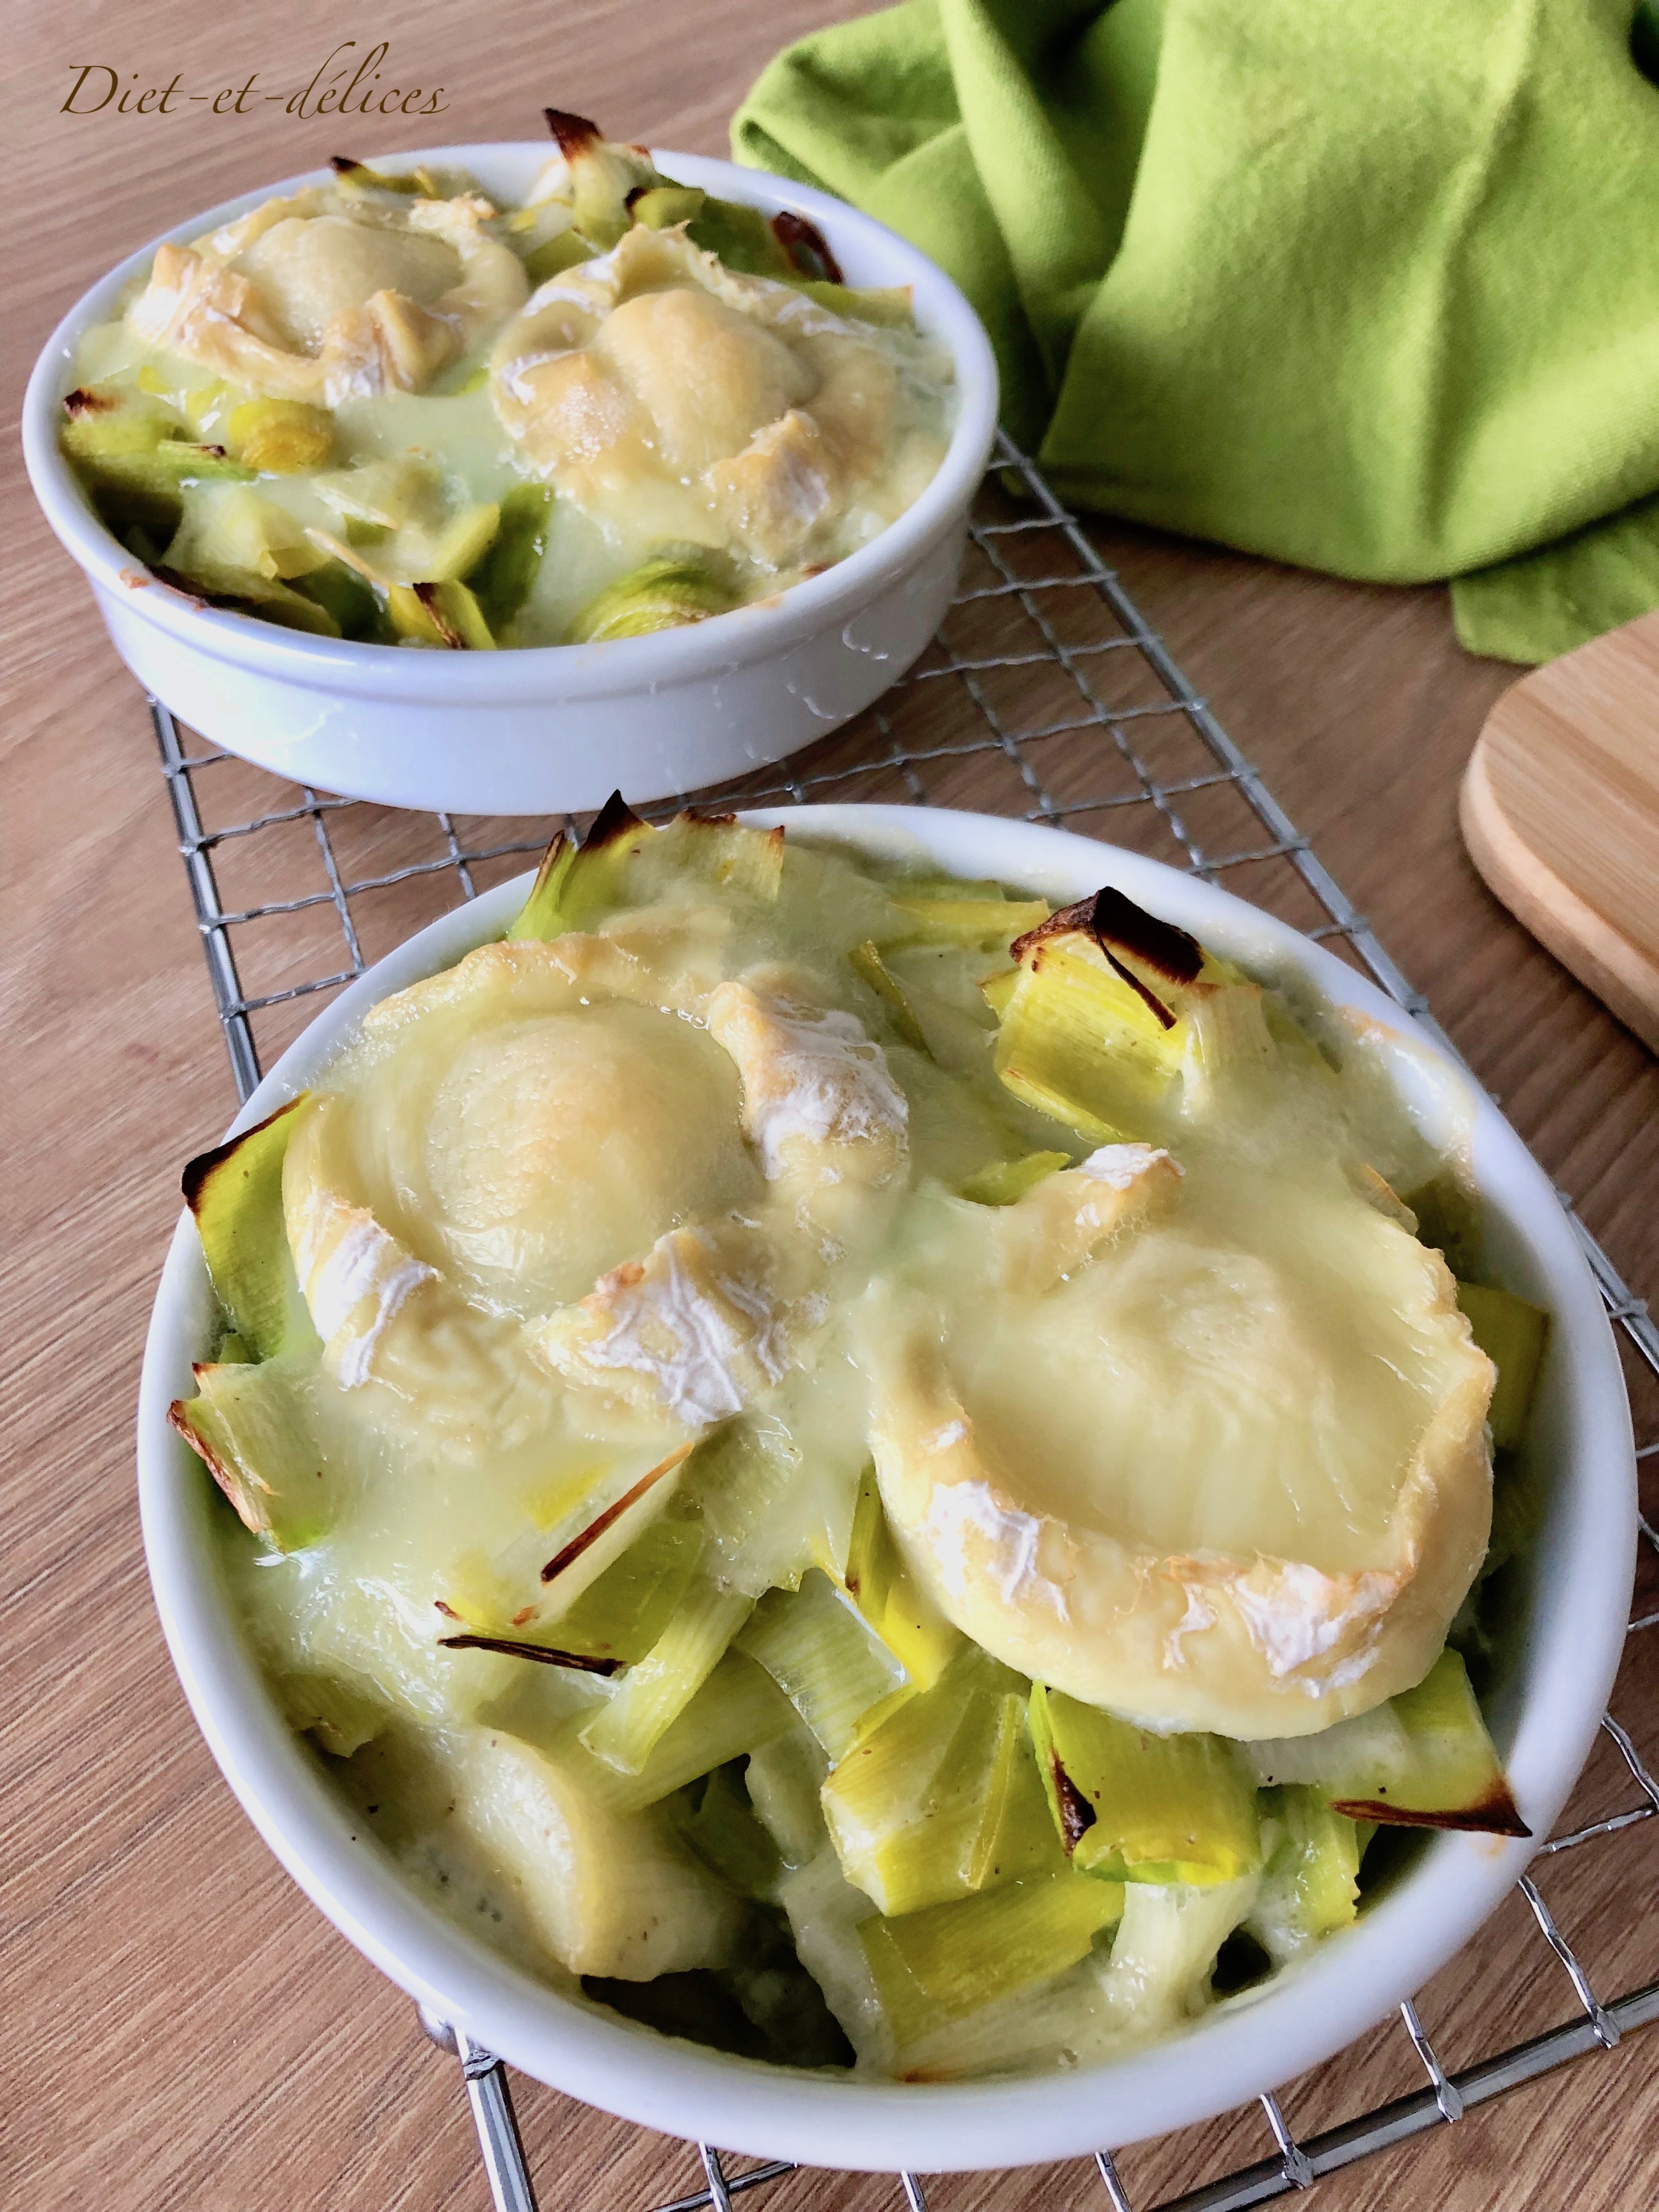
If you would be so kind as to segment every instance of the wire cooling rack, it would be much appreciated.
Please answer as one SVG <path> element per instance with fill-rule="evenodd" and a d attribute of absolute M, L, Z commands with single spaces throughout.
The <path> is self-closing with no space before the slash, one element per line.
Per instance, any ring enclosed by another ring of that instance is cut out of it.
<path fill-rule="evenodd" d="M 1305 930 L 1365 972 L 1443 1045 L 1449 1042 L 1375 936 L 1031 463 L 1004 441 L 977 501 L 961 589 L 927 654 L 872 710 L 783 766 L 695 796 L 700 804 L 859 799 L 965 805 L 1082 830 L 1216 878 Z M 410 815 L 287 785 L 196 740 L 153 702 L 153 717 L 214 994 L 240 1095 L 327 996 L 422 923 L 524 866 L 560 823 Z M 1659 1980 L 1604 1996 L 1544 1897 L 1560 1854 L 1592 1850 L 1605 1860 L 1603 1892 L 1650 1899 L 1659 1874 L 1659 1784 L 1613 1711 L 1579 1793 L 1518 1891 L 1536 1938 L 1523 1967 L 1508 1932 L 1496 2001 L 1480 2007 L 1479 2055 L 1458 2065 L 1436 2048 L 1459 2028 L 1455 2014 L 1433 2041 L 1415 2002 L 1401 2006 L 1397 2045 L 1413 2088 L 1317 2129 L 1297 2132 L 1285 2110 L 1300 2103 L 1294 2084 L 1196 2137 L 1176 2179 L 1214 2165 L 1218 2145 L 1231 2169 L 1170 2193 L 1135 2194 L 1109 2150 L 1095 2160 L 1109 2212 L 1242 2212 L 1432 2129 L 1659 2019 Z M 501 2212 L 536 2212 L 504 2070 L 493 2056 L 427 2017 L 426 2029 L 461 2058 L 491 2187 Z M 1659 1383 L 1659 1331 L 1568 1204 L 1568 1212 L 1620 1336 L 1634 1383 Z M 740 2167 L 700 2144 L 702 2184 L 655 2212 L 730 2212 L 733 2197 L 769 2187 L 793 2169 L 776 2162 Z M 1659 1534 L 1652 1510 L 1641 1516 L 1641 1590 L 1614 1706 L 1630 1692 L 1638 1636 L 1659 1636 Z M 1523 1986 L 1553 2024 L 1524 2038 Z M 1616 1839 L 1651 1823 L 1634 1841 L 1646 1861 L 1615 1860 Z M 911 2212 L 927 2212 L 923 2181 L 897 2177 Z M 1659 1472 L 1659 1411 L 1642 1454 L 1646 1474 Z M 1342 2061 L 1322 2101 L 1345 2106 Z M 1004 2182 L 1009 2204 L 1030 2196 L 1029 2177 Z M 1365 2081 L 1380 2078 L 1376 2051 L 1366 2052 Z M 1469 1951 L 1466 1979 L 1487 1971 Z M 1247 2155 L 1254 2127 L 1264 2154 Z"/>

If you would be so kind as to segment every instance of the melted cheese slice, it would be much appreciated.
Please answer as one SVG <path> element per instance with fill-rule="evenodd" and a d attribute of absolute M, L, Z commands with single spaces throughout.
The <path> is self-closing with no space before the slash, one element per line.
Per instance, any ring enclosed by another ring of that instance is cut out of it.
<path fill-rule="evenodd" d="M 1493 1370 L 1469 1339 L 1444 1262 L 1332 1175 L 1253 1172 L 1200 1149 L 1176 1183 L 1144 1146 L 1097 1156 L 1121 1211 L 1097 1234 L 1081 1170 L 1054 1176 L 983 1226 L 968 1220 L 931 1288 L 878 1299 L 866 1346 L 875 1387 L 873 1444 L 884 1499 L 896 1528 L 947 1616 L 1006 1664 L 1153 1729 L 1198 1728 L 1243 1737 L 1310 1733 L 1421 1680 L 1479 1564 L 1488 1534 L 1491 1487 L 1484 1422 Z"/>
<path fill-rule="evenodd" d="M 392 391 L 422 391 L 440 368 L 516 312 L 528 294 L 528 283 L 519 258 L 483 228 L 495 210 L 473 195 L 390 207 L 324 186 L 271 201 L 189 246 L 162 246 L 126 319 L 133 332 L 148 344 L 179 355 L 255 392 L 329 406 Z"/>
<path fill-rule="evenodd" d="M 878 337 L 829 313 L 789 286 L 733 273 L 679 234 L 634 228 L 612 251 L 549 281 L 501 334 L 494 350 L 492 391 L 498 416 L 526 464 L 590 514 L 644 541 L 677 540 L 735 551 L 768 568 L 798 562 L 861 501 L 900 512 L 939 465 L 939 441 L 902 427 L 898 368 Z"/>

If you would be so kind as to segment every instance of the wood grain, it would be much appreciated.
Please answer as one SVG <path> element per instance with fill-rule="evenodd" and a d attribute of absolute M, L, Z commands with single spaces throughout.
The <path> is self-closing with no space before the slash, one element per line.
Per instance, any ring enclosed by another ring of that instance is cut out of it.
<path fill-rule="evenodd" d="M 1649 1046 L 1659 1051 L 1659 614 L 1620 627 L 1521 678 L 1498 698 L 1477 741 L 1462 791 L 1461 815 L 1470 854 L 1495 894 Z"/>
<path fill-rule="evenodd" d="M 131 1475 L 131 1415 L 148 1304 L 176 1206 L 179 1162 L 220 1132 L 235 1105 L 144 714 L 76 576 L 13 482 L 5 506 L 9 708 L 3 727 L 5 1251 L 0 1346 L 6 1370 L 6 1739 L 0 1833 L 8 2012 L 0 2194 L 33 2212 L 343 2212 L 484 2205 L 483 2185 L 453 2064 L 422 2042 L 409 2006 L 302 1900 L 229 1798 L 185 1711 L 159 1638 L 143 1577 Z M 1135 532 L 1103 529 L 1100 542 L 1213 702 L 1640 1291 L 1659 1285 L 1659 1078 L 1653 1061 L 1491 899 L 1461 853 L 1454 817 L 1457 775 L 1506 672 L 1459 653 L 1440 593 L 1369 592 Z M 302 82 L 342 36 L 387 36 L 409 81 L 448 83 L 452 139 L 525 132 L 549 100 L 689 150 L 720 151 L 726 115 L 768 52 L 826 9 L 822 0 L 699 0 L 671 13 L 632 3 L 406 5 L 380 17 L 300 0 L 280 10 L 210 10 L 198 0 L 136 0 L 122 9 L 33 3 L 9 19 L 7 204 L 28 210 L 8 241 L 8 403 L 53 320 L 106 266 L 179 215 L 343 150 L 369 155 L 410 142 L 409 125 L 306 125 L 270 107 L 246 118 L 64 118 L 58 107 L 82 62 L 203 85 Z M 1411 2203 L 1472 2212 L 1567 2202 L 1582 2212 L 1635 2212 L 1659 2198 L 1654 2038 L 1646 2038 L 1429 2141 L 1322 2184 L 1316 2203 L 1346 2212 Z M 1515 1900 L 1422 1998 L 1428 2027 L 1452 2065 L 1571 2014 L 1567 1984 Z M 522 2084 L 520 2105 L 544 2203 L 641 2208 L 698 2185 L 695 2154 Z M 1659 1973 L 1653 1825 L 1548 1863 L 1542 1887 L 1600 1988 L 1611 1993 Z M 1387 2030 L 1286 2094 L 1293 2123 L 1315 2127 L 1420 2084 L 1398 2030 Z M 1127 2154 L 1124 2172 L 1140 2205 L 1269 2148 L 1249 2115 Z M 958 2177 L 934 2187 L 939 2212 L 1009 2212 L 1030 2198 L 1099 2211 L 1099 2184 L 1079 2165 L 1025 2178 Z M 1651 1760 L 1659 1753 L 1659 1636 L 1649 1633 L 1628 1660 L 1618 1706 Z M 782 2212 L 895 2205 L 891 2182 L 802 2174 L 780 2186 Z M 981 757 L 939 786 L 955 804 L 1012 805 L 1006 763 Z M 1604 1746 L 1579 1793 L 1589 1813 L 1630 1801 Z M 1243 863 L 1224 878 L 1249 896 L 1259 872 Z"/>

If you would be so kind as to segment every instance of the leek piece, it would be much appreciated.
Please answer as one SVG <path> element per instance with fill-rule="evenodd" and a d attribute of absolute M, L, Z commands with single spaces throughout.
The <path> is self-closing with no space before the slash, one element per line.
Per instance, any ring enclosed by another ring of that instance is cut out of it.
<path fill-rule="evenodd" d="M 699 188 L 665 184 L 650 187 L 629 199 L 629 211 L 633 222 L 652 229 L 663 229 L 693 221 L 701 212 L 708 196 Z"/>
<path fill-rule="evenodd" d="M 327 1465 L 313 1432 L 304 1390 L 312 1364 L 309 1359 L 196 1366 L 198 1395 L 173 1403 L 168 1422 L 202 1458 L 246 1528 L 283 1553 L 303 1549 L 320 1538 L 334 1517 L 335 1499 Z"/>
<path fill-rule="evenodd" d="M 1331 1807 L 1310 1787 L 1291 1785 L 1278 1791 L 1267 1808 L 1267 1832 L 1278 1838 L 1270 1850 L 1255 1903 L 1243 1924 L 1279 1966 L 1325 1936 L 1354 1922 L 1357 1917 L 1359 1864 L 1368 1830 Z"/>
<path fill-rule="evenodd" d="M 804 1574 L 799 1592 L 772 1590 L 760 1601 L 735 1641 L 772 1676 L 832 1759 L 840 1758 L 854 1744 L 860 1723 L 874 1707 L 906 1685 L 905 1671 L 822 1571 Z"/>
<path fill-rule="evenodd" d="M 357 641 L 394 642 L 389 624 L 374 592 L 362 576 L 338 560 L 328 559 L 298 581 L 297 590 L 313 601 L 333 620 L 340 635 Z"/>
<path fill-rule="evenodd" d="M 895 892 L 893 904 L 903 920 L 899 931 L 885 940 L 891 945 L 943 944 L 986 951 L 999 945 L 1004 947 L 1047 919 L 1050 910 L 1044 900 L 1011 901 L 1000 896 L 994 898 L 949 897 L 912 894 L 908 890 Z"/>
<path fill-rule="evenodd" d="M 532 286 L 539 286 L 568 269 L 593 258 L 599 249 L 574 227 L 568 227 L 532 247 L 525 256 L 525 269 Z"/>
<path fill-rule="evenodd" d="M 898 1036 L 915 1049 L 924 1053 L 929 1051 L 926 1036 L 904 988 L 887 967 L 875 942 L 866 941 L 854 948 L 847 957 L 855 973 L 884 1001 Z"/>
<path fill-rule="evenodd" d="M 845 1872 L 886 1915 L 910 1912 L 1018 1878 L 1064 1867 L 1025 1731 L 1019 1680 L 971 1645 L 933 1688 L 903 1700 L 863 1733 L 829 1775 L 820 1795 L 823 1813 Z"/>
<path fill-rule="evenodd" d="M 617 1811 L 635 1810 L 659 1802 L 711 1771 L 747 1754 L 763 1755 L 767 1747 L 799 1726 L 793 1710 L 765 1672 L 738 1651 L 729 1650 L 666 1729 L 636 1774 L 628 1774 L 594 1756 L 581 1741 L 581 1732 L 592 1717 L 589 1711 L 558 1718 L 550 1732 L 536 1726 L 538 1685 L 510 1692 L 491 1709 L 507 1727 L 545 1745 L 578 1776 L 585 1790 Z M 538 1668 L 523 1670 L 526 1674 L 545 1674 Z"/>
<path fill-rule="evenodd" d="M 300 1291 L 284 1225 L 282 1194 L 283 1164 L 295 1115 L 309 1094 L 301 1093 L 252 1128 L 192 1160 L 183 1171 L 183 1194 L 197 1224 L 214 1290 L 234 1331 L 250 1346 L 255 1359 L 270 1359 L 292 1339 L 303 1345 L 316 1340 Z"/>
<path fill-rule="evenodd" d="M 568 644 L 608 642 L 694 623 L 730 610 L 736 602 L 730 592 L 713 577 L 701 561 L 687 556 L 663 556 L 648 561 L 601 591 L 572 620 L 566 633 Z"/>
<path fill-rule="evenodd" d="M 1076 1867 L 1120 1881 L 1203 1886 L 1236 1881 L 1260 1864 L 1261 1842 L 1254 1784 L 1234 1746 L 1222 1738 L 1197 1732 L 1158 1736 L 1038 1683 L 1031 1691 L 1029 1723 L 1054 1826 Z"/>
<path fill-rule="evenodd" d="M 497 538 L 501 510 L 496 502 L 481 501 L 465 508 L 448 523 L 437 538 L 426 568 L 427 581 L 465 580 L 481 562 Z"/>
<path fill-rule="evenodd" d="M 787 1871 L 778 1885 L 778 1899 L 788 1920 L 798 1957 L 812 1977 L 862 2064 L 875 2074 L 890 2073 L 895 2055 L 892 2035 L 859 1929 L 869 1917 L 869 1899 L 846 1881 L 833 1850 L 825 1846 L 807 1864 Z"/>
<path fill-rule="evenodd" d="M 334 421 L 328 410 L 296 401 L 254 397 L 232 408 L 226 425 L 227 442 L 234 459 L 250 469 L 270 473 L 295 473 L 319 468 L 328 460 L 333 445 Z"/>
<path fill-rule="evenodd" d="M 659 1518 L 645 1529 L 611 1565 L 558 1617 L 557 1641 L 563 1649 L 631 1663 L 645 1658 L 664 1634 L 689 1587 L 705 1546 L 702 1530 L 685 1520 Z"/>
<path fill-rule="evenodd" d="M 467 580 L 491 629 L 499 638 L 507 623 L 521 611 L 535 584 L 548 545 L 554 501 L 552 488 L 538 483 L 521 483 L 507 491 L 499 504 L 499 525 L 494 539 Z"/>
<path fill-rule="evenodd" d="M 790 1711 L 790 1724 L 750 1753 L 744 1775 L 745 1787 L 757 1813 L 787 1867 L 804 1867 L 827 1848 L 828 1832 L 821 1802 L 821 1790 L 829 1771 L 829 1763 L 815 1737 Z"/>
<path fill-rule="evenodd" d="M 909 286 L 859 288 L 819 280 L 796 278 L 793 288 L 844 319 L 866 322 L 879 327 L 908 329 L 913 327 L 912 296 Z"/>
<path fill-rule="evenodd" d="M 930 1689 L 963 1646 L 963 1638 L 943 1615 L 914 1577 L 887 1523 L 872 1465 L 862 1475 L 841 1585 L 877 1637 L 902 1667 L 908 1681 L 920 1690 Z"/>
<path fill-rule="evenodd" d="M 613 1694 L 581 1730 L 581 1740 L 590 1753 L 624 1772 L 638 1776 L 666 1730 L 710 1675 L 751 1609 L 751 1601 L 739 1595 L 724 1592 L 700 1578 L 685 1594 L 678 1612 L 647 1656 L 629 1669 Z"/>
<path fill-rule="evenodd" d="M 295 1733 L 313 1734 L 322 1749 L 334 1758 L 347 1759 L 381 1734 L 388 1723 L 388 1709 L 380 1701 L 353 1688 L 332 1674 L 301 1672 L 283 1674 L 275 1679 L 275 1687 L 286 1719 Z"/>
<path fill-rule="evenodd" d="M 1382 1824 L 1451 1828 L 1524 1837 L 1531 1833 L 1519 1815 L 1459 1653 L 1448 1648 L 1421 1684 L 1369 1712 L 1309 1736 L 1250 1744 L 1246 1750 L 1261 1783 L 1313 1784 L 1340 1813 Z"/>
<path fill-rule="evenodd" d="M 690 223 L 688 234 L 692 243 L 702 250 L 717 255 L 727 268 L 738 272 L 787 280 L 800 274 L 762 210 L 749 206 L 728 202 L 710 196 Z"/>
<path fill-rule="evenodd" d="M 1543 1310 L 1507 1291 L 1462 1281 L 1457 1285 L 1458 1306 L 1468 1321 L 1475 1343 L 1492 1361 L 1498 1372 L 1487 1418 L 1495 1447 L 1511 1449 L 1523 1442 L 1547 1340 L 1550 1316 Z"/>
<path fill-rule="evenodd" d="M 495 641 L 472 592 L 465 583 L 452 579 L 408 585 L 391 585 L 386 591 L 387 611 L 393 629 L 400 638 L 416 643 L 453 649 L 494 649 Z"/>
<path fill-rule="evenodd" d="M 680 1831 L 696 1854 L 741 1894 L 763 1901 L 774 1897 L 784 1866 L 778 1849 L 757 1814 L 742 1778 L 741 1762 L 728 1762 L 709 1773 L 694 1812 L 689 1810 L 678 1820 Z"/>
<path fill-rule="evenodd" d="M 1125 1892 L 1121 1884 L 1091 1880 L 1068 1869 L 1018 1881 L 984 1894 L 894 1917 L 873 1916 L 857 1930 L 884 2010 L 901 2051 L 944 2020 L 959 2018 L 1023 1989 L 1054 1979 L 1089 1953 L 1097 1936 L 1122 1917 Z"/>
<path fill-rule="evenodd" d="M 1251 1909 L 1261 1878 L 1254 1873 L 1234 1881 L 1205 1886 L 1130 1884 L 1122 1888 L 1123 1912 L 1099 1986 L 1108 2019 L 1139 2039 L 1160 2033 L 1205 2008 L 1220 1946 Z"/>
<path fill-rule="evenodd" d="M 247 587 L 257 588 L 252 579 L 287 582 L 324 567 L 329 557 L 289 511 L 252 485 L 193 486 L 185 495 L 180 526 L 162 556 L 162 565 L 185 576 L 211 576 L 224 572 L 252 571 Z"/>
<path fill-rule="evenodd" d="M 1022 966 L 1000 1019 L 993 1065 L 1005 1086 L 1024 1103 L 1101 1144 L 1155 1135 L 1161 1125 L 1161 1111 L 1179 1066 L 1184 1039 L 1179 1028 L 1168 1032 L 1134 989 L 1111 971 L 1049 942 L 1039 943 Z"/>
<path fill-rule="evenodd" d="M 541 1569 L 541 1579 L 549 1594 L 537 1611 L 541 1620 L 561 1621 L 581 1597 L 665 1511 L 678 1488 L 690 1448 L 683 1447 L 641 1473 L 599 1510 L 593 1510 L 592 1492 L 585 1480 L 574 1501 L 586 1517 Z M 563 1492 L 550 1504 L 555 1515 L 572 1510 Z"/>
<path fill-rule="evenodd" d="M 1050 1176 L 1073 1164 L 1069 1155 L 1057 1152 L 1038 1152 L 1017 1159 L 994 1162 L 959 1186 L 959 1195 L 983 1206 L 1000 1206 L 1012 1205 Z"/>
<path fill-rule="evenodd" d="M 686 1471 L 702 1528 L 719 1559 L 720 1581 L 757 1599 L 774 1588 L 796 1589 L 808 1566 L 844 1555 L 851 1516 L 850 1483 L 826 1460 L 819 1457 L 810 1468 L 782 1423 L 767 1419 L 729 1421 L 698 1447 Z"/>
<path fill-rule="evenodd" d="M 340 631 L 331 614 L 315 600 L 280 580 L 264 578 L 256 571 L 217 565 L 198 560 L 185 571 L 160 562 L 155 571 L 158 579 L 211 605 L 240 612 L 252 612 L 279 625 L 323 636 L 338 636 Z"/>
<path fill-rule="evenodd" d="M 596 817 L 579 848 L 560 833 L 548 847 L 525 908 L 507 933 L 511 938 L 552 939 L 573 928 L 586 928 L 611 910 L 650 902 L 654 881 L 678 872 L 711 881 L 726 895 L 739 894 L 768 902 L 775 900 L 782 877 L 784 830 L 761 831 L 724 818 L 682 814 L 659 830 L 639 819 L 616 793 Z"/>
<path fill-rule="evenodd" d="M 990 975 L 981 980 L 978 988 L 982 997 L 1000 1022 L 1019 983 L 1023 970 L 1016 965 L 1005 970 Z"/>

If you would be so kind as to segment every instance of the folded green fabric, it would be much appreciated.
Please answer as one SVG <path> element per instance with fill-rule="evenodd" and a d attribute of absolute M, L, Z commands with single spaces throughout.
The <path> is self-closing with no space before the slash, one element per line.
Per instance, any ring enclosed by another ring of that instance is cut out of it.
<path fill-rule="evenodd" d="M 907 4 L 812 35 L 769 65 L 732 124 L 737 158 L 830 189 L 910 237 L 957 277 L 987 321 L 1005 380 L 1004 420 L 1065 495 L 1079 504 L 1349 578 L 1405 583 L 1454 577 L 1461 634 L 1474 649 L 1539 659 L 1659 601 L 1659 95 L 1631 55 L 1633 0 L 905 0 Z"/>

